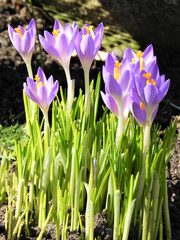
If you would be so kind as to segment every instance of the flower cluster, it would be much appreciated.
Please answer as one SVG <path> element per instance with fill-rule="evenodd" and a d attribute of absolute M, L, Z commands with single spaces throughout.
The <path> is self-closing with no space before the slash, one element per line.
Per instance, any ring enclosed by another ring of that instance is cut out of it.
<path fill-rule="evenodd" d="M 105 94 L 101 92 L 102 97 L 105 103 L 111 111 L 115 113 L 116 116 L 121 118 L 121 125 L 123 125 L 127 118 L 129 110 L 130 110 L 137 121 L 140 125 L 145 126 L 146 124 L 150 125 L 154 119 L 160 102 L 165 96 L 169 88 L 170 80 L 165 81 L 165 76 L 160 74 L 156 59 L 156 56 L 154 56 L 153 46 L 149 45 L 144 52 L 138 51 L 137 54 L 129 48 L 126 49 L 124 53 L 123 59 L 120 63 L 114 53 L 108 55 L 105 65 L 103 69 L 103 76 L 105 84 Z"/>
<path fill-rule="evenodd" d="M 42 46 L 46 51 L 48 53 L 54 57 L 63 67 L 65 71 L 68 84 L 68 103 L 67 109 L 70 110 L 74 97 L 74 83 L 71 79 L 69 70 L 70 60 L 73 53 L 76 49 L 77 54 L 79 57 L 84 70 L 88 75 L 91 64 L 101 45 L 102 40 L 103 36 L 103 25 L 101 22 L 94 33 L 92 29 L 93 27 L 85 24 L 80 32 L 76 23 L 73 23 L 71 27 L 68 22 L 64 28 L 61 23 L 56 18 L 52 34 L 45 30 L 44 33 L 44 37 L 39 34 L 39 39 Z M 32 78 L 32 70 L 30 65 L 35 43 L 36 37 L 36 31 L 35 22 L 32 18 L 28 27 L 27 32 L 21 25 L 13 29 L 9 24 L 8 28 L 9 36 L 14 46 L 20 54 L 25 62 L 26 63 L 29 75 L 30 78 L 27 78 L 27 82 L 28 86 L 24 83 L 24 89 L 29 98 L 39 105 L 39 106 L 43 112 L 47 112 L 49 105 L 52 102 L 55 91 L 57 95 L 57 89 L 58 85 L 59 84 L 55 83 L 55 90 L 53 86 L 52 77 L 48 81 L 44 80 L 44 74 L 40 68 L 38 71 L 39 73 L 41 70 L 42 80 L 38 80 L 39 78 L 38 73 L 35 79 L 36 83 L 33 82 Z M 85 95 L 89 96 L 89 79 L 86 78 L 85 81 L 86 81 L 85 86 L 87 94 Z"/>
<path fill-rule="evenodd" d="M 121 63 L 114 53 L 108 54 L 106 62 L 103 68 L 103 77 L 105 84 L 105 94 L 101 91 L 101 95 L 105 103 L 112 112 L 120 119 L 121 133 L 127 120 L 129 111 L 131 111 L 138 123 L 143 126 L 147 124 L 151 124 L 154 119 L 158 108 L 159 102 L 163 99 L 167 92 L 170 84 L 170 80 L 165 81 L 165 75 L 160 75 L 156 57 L 154 55 L 153 46 L 149 45 L 144 52 L 139 51 L 136 53 L 128 47 L 125 51 Z M 75 49 L 80 60 L 85 73 L 85 105 L 89 105 L 89 96 L 90 92 L 88 75 L 91 64 L 101 45 L 103 36 L 103 25 L 101 22 L 94 32 L 92 26 L 85 24 L 80 31 L 76 23 L 73 23 L 71 27 L 69 22 L 64 28 L 56 18 L 52 34 L 44 30 L 44 37 L 40 35 L 39 39 L 44 49 L 56 59 L 64 67 L 66 74 L 69 87 L 71 91 L 67 96 L 73 95 L 71 83 L 72 83 L 69 71 L 70 59 Z M 24 87 L 26 94 L 35 102 L 39 105 L 42 110 L 46 112 L 50 103 L 54 98 L 57 93 L 58 85 L 56 81 L 54 88 L 52 77 L 47 82 L 41 69 L 38 69 L 42 76 L 42 80 L 38 80 L 39 76 L 35 78 L 36 84 L 32 79 L 32 77 L 27 79 L 28 88 L 25 83 Z M 21 55 L 25 62 L 29 64 L 31 60 L 36 37 L 35 21 L 31 19 L 27 32 L 21 25 L 14 29 L 10 26 L 8 26 L 9 35 L 12 42 Z M 73 100 L 72 98 L 71 105 Z"/>

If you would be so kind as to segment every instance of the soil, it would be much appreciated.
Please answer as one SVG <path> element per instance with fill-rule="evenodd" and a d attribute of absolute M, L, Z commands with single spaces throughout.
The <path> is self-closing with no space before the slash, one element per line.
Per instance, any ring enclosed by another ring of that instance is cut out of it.
<path fill-rule="evenodd" d="M 20 24 L 26 28 L 32 16 L 30 5 L 25 4 L 26 1 L 10 0 L 0 0 L 0 17 L 1 21 L 0 28 L 0 104 L 0 124 L 7 126 L 17 123 L 21 124 L 25 122 L 24 115 L 24 109 L 22 95 L 23 82 L 26 82 L 27 72 L 26 67 L 17 51 L 14 48 L 9 40 L 7 28 L 9 23 L 13 28 Z M 178 240 L 180 235 L 180 165 L 179 161 L 180 157 L 180 134 L 179 136 L 167 168 L 167 179 L 170 215 L 173 240 Z M 179 80 L 180 66 L 168 64 L 168 59 L 160 58 L 159 61 L 162 68 L 169 78 L 173 77 L 173 81 L 171 81 L 171 87 L 167 96 L 160 105 L 158 113 L 155 122 L 160 124 L 163 130 L 167 126 L 172 118 L 177 117 L 178 119 L 178 127 L 177 131 L 180 132 L 180 111 L 176 106 L 179 102 L 179 96 L 180 82 Z M 37 39 L 35 53 L 32 60 L 33 72 L 36 73 L 38 67 L 43 61 L 44 71 L 47 76 L 53 75 L 54 79 L 58 79 L 60 84 L 64 88 L 66 88 L 66 80 L 64 70 L 43 50 L 40 55 L 40 47 Z M 52 31 L 54 20 L 45 12 L 40 7 L 36 6 L 34 8 L 34 14 L 36 21 L 38 33 L 43 34 L 44 29 Z M 95 219 L 95 236 L 102 236 L 102 239 L 112 239 L 112 229 L 108 227 L 105 210 L 101 213 L 96 214 Z M 80 63 L 77 57 L 73 57 L 71 61 L 71 73 L 72 79 L 76 79 L 76 97 L 80 87 L 84 92 L 83 73 Z M 4 221 L 5 216 L 6 202 L 0 209 L 0 240 L 6 240 L 6 235 Z M 94 61 L 90 74 L 90 79 L 96 79 L 99 72 L 102 69 L 103 61 Z M 49 223 L 47 227 L 46 236 L 42 239 L 55 239 L 55 227 L 53 223 Z M 37 226 L 31 225 L 30 227 L 31 237 L 27 238 L 22 236 L 20 239 L 28 239 L 35 240 L 40 230 Z M 78 233 L 69 231 L 68 239 L 80 239 Z M 100 104 L 99 115 L 101 115 L 101 109 L 102 101 L 100 98 Z M 103 81 L 100 89 L 104 90 Z M 82 220 L 84 217 L 82 214 Z"/>

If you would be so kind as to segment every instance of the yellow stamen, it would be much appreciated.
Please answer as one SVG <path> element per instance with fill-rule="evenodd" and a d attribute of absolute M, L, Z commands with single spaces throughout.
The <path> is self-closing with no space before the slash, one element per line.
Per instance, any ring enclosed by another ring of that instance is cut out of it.
<path fill-rule="evenodd" d="M 86 26 L 85 27 L 85 28 L 87 32 L 88 36 L 89 35 L 91 30 L 93 27 L 94 26 L 88 26 L 90 27 Z"/>
<path fill-rule="evenodd" d="M 132 63 L 135 64 L 134 58 L 132 58 Z"/>
<path fill-rule="evenodd" d="M 54 29 L 52 32 L 53 35 L 54 33 L 56 40 L 57 38 L 58 37 L 60 33 L 60 29 Z"/>
<path fill-rule="evenodd" d="M 140 60 L 140 73 L 143 69 L 143 57 L 141 57 Z"/>
<path fill-rule="evenodd" d="M 120 66 L 123 64 L 121 63 L 117 60 L 118 61 L 115 61 L 114 67 L 115 65 L 114 72 L 114 77 L 116 80 L 117 82 L 119 80 L 120 74 Z"/>
<path fill-rule="evenodd" d="M 146 85 L 150 83 L 154 85 L 155 87 L 156 85 L 156 83 L 154 79 L 150 79 L 150 78 L 152 74 L 150 73 L 144 73 L 143 76 L 144 77 L 147 79 L 146 84 Z"/>
<path fill-rule="evenodd" d="M 136 55 L 137 55 L 137 56 L 140 61 L 140 71 L 144 70 L 143 69 L 143 59 L 142 55 L 143 57 L 143 52 L 139 51 L 138 51 Z"/>
<path fill-rule="evenodd" d="M 85 28 L 87 32 L 86 34 L 91 36 L 92 38 L 93 36 L 93 34 L 90 34 L 90 32 L 93 27 L 94 26 L 88 26 L 90 27 L 86 26 L 85 27 Z M 83 39 L 85 35 L 82 35 L 82 37 Z"/>
<path fill-rule="evenodd" d="M 36 74 L 34 80 L 38 82 L 39 82 L 40 77 L 37 75 Z"/>
<path fill-rule="evenodd" d="M 21 28 L 20 27 L 18 28 L 13 29 L 18 33 L 21 38 L 22 38 L 23 34 L 22 36 Z"/>
<path fill-rule="evenodd" d="M 142 57 L 143 53 L 144 52 L 138 51 L 136 55 L 137 55 L 138 59 L 140 59 Z"/>
<path fill-rule="evenodd" d="M 41 82 L 38 82 L 37 84 L 37 88 L 38 90 L 41 86 L 45 86 L 46 85 Z"/>
<path fill-rule="evenodd" d="M 142 101 L 140 103 L 140 107 L 143 112 L 144 109 L 144 105 Z"/>

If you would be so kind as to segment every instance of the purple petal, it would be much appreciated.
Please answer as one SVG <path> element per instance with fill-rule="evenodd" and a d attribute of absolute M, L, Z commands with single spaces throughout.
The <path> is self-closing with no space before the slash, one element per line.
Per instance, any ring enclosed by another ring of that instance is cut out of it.
<path fill-rule="evenodd" d="M 8 32 L 10 39 L 14 46 L 14 44 L 13 41 L 14 43 L 13 36 L 14 30 L 9 24 L 8 27 Z"/>
<path fill-rule="evenodd" d="M 50 44 L 45 38 L 40 35 L 39 34 L 39 39 L 42 46 L 44 48 L 46 52 L 55 57 L 59 60 L 60 59 L 61 61 L 61 58 L 59 54 L 56 49 L 52 46 Z"/>
<path fill-rule="evenodd" d="M 62 34 L 56 39 L 55 48 L 58 49 L 58 50 L 60 54 L 62 59 L 65 57 L 66 57 L 66 56 L 68 52 L 69 41 L 65 34 L 64 33 Z"/>
<path fill-rule="evenodd" d="M 125 71 L 120 73 L 120 78 L 118 82 L 121 87 L 122 93 L 124 95 L 125 95 L 129 92 L 131 84 L 132 79 L 130 75 L 130 71 L 128 70 Z"/>
<path fill-rule="evenodd" d="M 80 44 L 80 47 L 82 52 L 85 57 L 92 61 L 95 55 L 94 54 L 95 47 L 93 38 L 89 35 L 85 35 Z"/>
<path fill-rule="evenodd" d="M 124 51 L 123 59 L 127 58 L 129 62 L 132 62 L 133 57 L 135 61 L 136 57 L 137 58 L 136 54 L 129 48 L 125 48 L 127 49 Z"/>
<path fill-rule="evenodd" d="M 144 72 L 143 70 L 140 75 L 141 76 L 135 76 L 135 85 L 138 96 L 140 97 L 143 102 L 145 102 L 144 89 L 144 88 L 146 85 L 146 80 L 147 80 L 146 78 L 142 76 Z"/>
<path fill-rule="evenodd" d="M 51 75 L 48 79 L 46 85 L 48 89 L 52 89 L 53 85 L 53 76 Z"/>
<path fill-rule="evenodd" d="M 23 54 L 24 53 L 28 53 L 29 50 L 31 46 L 31 38 L 30 33 L 26 31 L 22 38 L 21 44 L 23 44 L 21 46 Z"/>
<path fill-rule="evenodd" d="M 47 112 L 49 105 L 48 107 L 47 98 L 47 90 L 45 86 L 41 86 L 37 91 L 39 103 L 40 103 L 40 106 L 43 112 Z"/>
<path fill-rule="evenodd" d="M 169 79 L 161 85 L 159 91 L 154 100 L 153 103 L 155 105 L 162 101 L 162 100 L 165 96 L 166 95 L 170 85 L 170 80 Z"/>
<path fill-rule="evenodd" d="M 49 31 L 44 31 L 44 33 L 45 39 L 49 42 L 50 46 L 51 44 L 54 48 L 55 46 L 56 39 L 55 36 L 48 32 Z"/>
<path fill-rule="evenodd" d="M 62 25 L 57 18 L 55 21 L 53 30 L 55 30 L 60 29 L 60 33 L 63 33 L 64 31 L 64 29 Z"/>
<path fill-rule="evenodd" d="M 14 31 L 13 34 L 13 42 L 12 42 L 17 51 L 21 54 L 22 53 L 21 46 L 21 36 L 20 38 L 19 34 Z"/>
<path fill-rule="evenodd" d="M 54 85 L 49 96 L 48 95 L 47 103 L 48 105 L 53 101 L 57 94 L 59 87 L 59 83 L 57 80 L 54 84 Z"/>
<path fill-rule="evenodd" d="M 105 95 L 101 90 L 101 96 L 104 102 L 110 110 L 111 111 L 116 115 L 117 118 L 118 116 L 118 107 L 115 101 L 111 95 L 107 94 Z"/>
<path fill-rule="evenodd" d="M 143 54 L 143 58 L 145 62 L 147 62 L 151 61 L 151 60 L 154 56 L 154 52 L 152 44 L 151 44 L 144 50 Z"/>
<path fill-rule="evenodd" d="M 105 67 L 107 71 L 111 73 L 111 75 L 114 75 L 114 70 L 115 66 L 114 65 L 116 60 L 118 60 L 118 59 L 113 57 L 113 54 L 112 56 L 109 52 L 105 63 Z"/>
<path fill-rule="evenodd" d="M 148 105 L 154 105 L 154 100 L 158 92 L 158 89 L 152 84 L 150 83 L 146 85 L 144 89 L 145 101 L 144 103 Z"/>
<path fill-rule="evenodd" d="M 37 93 L 37 88 L 36 84 L 31 78 L 27 77 L 27 85 L 28 87 L 35 96 Z"/>
<path fill-rule="evenodd" d="M 40 103 L 38 99 L 37 98 L 27 86 L 25 82 L 24 84 L 24 88 L 25 92 L 30 99 L 39 105 Z"/>
<path fill-rule="evenodd" d="M 45 75 L 41 67 L 39 67 L 37 73 L 38 77 L 39 77 L 41 82 L 44 84 L 45 84 L 47 80 Z"/>
<path fill-rule="evenodd" d="M 134 117 L 138 123 L 139 125 L 143 125 L 144 126 L 146 122 L 146 114 L 145 110 L 146 109 L 142 110 L 139 105 L 135 102 L 132 104 L 132 113 Z"/>
<path fill-rule="evenodd" d="M 108 73 L 106 82 L 105 83 L 106 87 L 108 91 L 116 101 L 120 102 L 122 98 L 122 91 L 120 86 L 116 80 Z"/>

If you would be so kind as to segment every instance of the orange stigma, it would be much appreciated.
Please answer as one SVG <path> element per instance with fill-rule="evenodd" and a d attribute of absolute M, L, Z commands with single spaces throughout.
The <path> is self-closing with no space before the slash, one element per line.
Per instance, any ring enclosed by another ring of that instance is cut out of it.
<path fill-rule="evenodd" d="M 150 83 L 154 85 L 155 87 L 156 85 L 156 83 L 154 79 L 150 79 L 150 78 L 152 74 L 150 73 L 144 73 L 143 76 L 144 77 L 147 79 L 146 84 L 146 85 Z"/>
<path fill-rule="evenodd" d="M 120 66 L 123 64 L 121 63 L 117 60 L 116 59 L 114 66 L 115 66 L 114 71 L 114 77 L 116 80 L 117 82 L 120 76 Z"/>
<path fill-rule="evenodd" d="M 144 105 L 142 101 L 140 103 L 140 107 L 143 112 L 144 109 Z"/>
<path fill-rule="evenodd" d="M 20 27 L 13 29 L 18 33 L 21 38 L 22 38 L 23 34 L 22 36 L 21 28 Z"/>
<path fill-rule="evenodd" d="M 60 29 L 54 29 L 52 32 L 53 35 L 55 35 L 56 40 L 57 38 L 58 37 L 60 33 Z"/>

